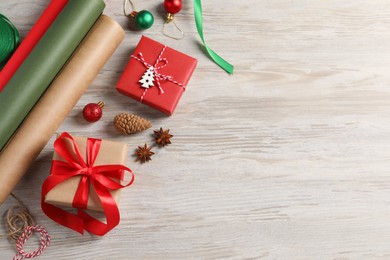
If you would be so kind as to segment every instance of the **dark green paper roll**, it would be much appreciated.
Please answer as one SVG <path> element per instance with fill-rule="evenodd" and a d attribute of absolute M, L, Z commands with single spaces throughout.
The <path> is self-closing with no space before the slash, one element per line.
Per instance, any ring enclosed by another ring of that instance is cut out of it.
<path fill-rule="evenodd" d="M 0 93 L 0 150 L 2 150 L 8 141 L 58 73 L 103 11 L 105 5 L 102 0 L 69 0 L 69 2 L 17 71 L 5 87 Z"/>

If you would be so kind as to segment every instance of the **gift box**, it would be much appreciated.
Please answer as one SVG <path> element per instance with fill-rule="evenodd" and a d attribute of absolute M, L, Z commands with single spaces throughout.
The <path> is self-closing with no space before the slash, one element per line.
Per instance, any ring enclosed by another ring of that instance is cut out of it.
<path fill-rule="evenodd" d="M 45 195 L 45 203 L 67 207 L 72 207 L 73 200 L 80 182 L 81 176 L 75 176 L 60 183 Z M 99 152 L 94 163 L 95 166 L 99 165 L 120 164 L 126 164 L 128 149 L 126 144 L 104 140 L 101 144 Z M 94 189 L 90 188 L 90 192 L 86 209 L 98 211 L 104 211 L 101 204 Z M 86 152 L 87 138 L 75 136 L 72 137 L 75 140 L 83 158 L 86 162 Z M 118 206 L 121 191 L 120 189 L 110 191 L 111 195 Z M 65 160 L 55 150 L 52 160 L 65 162 Z M 69 150 L 75 155 L 75 150 L 69 139 L 64 139 Z"/>
<path fill-rule="evenodd" d="M 144 36 L 143 35 L 117 84 L 116 88 L 119 92 L 160 111 L 170 116 L 174 111 L 186 87 L 197 64 L 197 60 L 189 56 Z"/>
<path fill-rule="evenodd" d="M 55 150 L 50 174 L 43 184 L 42 189 L 42 208 L 46 215 L 61 224 L 82 233 L 84 229 L 92 233 L 99 235 L 103 235 L 117 225 L 120 219 L 118 205 L 120 194 L 120 189 L 131 185 L 134 179 L 132 171 L 124 165 L 127 158 L 127 148 L 126 144 L 104 140 L 72 136 L 67 133 L 63 133 L 54 143 Z M 105 213 L 107 224 L 100 221 L 89 215 L 86 210 L 90 210 L 101 211 Z M 127 184 L 123 184 L 126 171 L 130 173 L 130 180 L 126 180 Z M 73 208 L 77 209 L 77 214 L 72 214 L 69 210 L 63 208 Z"/>

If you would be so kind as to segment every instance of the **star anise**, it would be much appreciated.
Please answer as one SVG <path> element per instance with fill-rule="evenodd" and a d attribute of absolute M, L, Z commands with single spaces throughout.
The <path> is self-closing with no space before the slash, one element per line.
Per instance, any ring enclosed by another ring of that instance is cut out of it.
<path fill-rule="evenodd" d="M 155 141 L 158 145 L 163 147 L 168 144 L 171 144 L 171 140 L 170 139 L 174 136 L 170 134 L 169 133 L 169 129 L 164 131 L 160 126 L 160 130 L 158 130 L 154 131 L 155 139 Z"/>
<path fill-rule="evenodd" d="M 145 147 L 139 146 L 138 145 L 138 149 L 137 147 L 135 154 L 137 157 L 136 161 L 141 161 L 141 163 L 144 163 L 150 160 L 151 160 L 151 156 L 155 153 L 151 151 L 152 147 L 148 147 L 146 143 L 144 146 Z"/>

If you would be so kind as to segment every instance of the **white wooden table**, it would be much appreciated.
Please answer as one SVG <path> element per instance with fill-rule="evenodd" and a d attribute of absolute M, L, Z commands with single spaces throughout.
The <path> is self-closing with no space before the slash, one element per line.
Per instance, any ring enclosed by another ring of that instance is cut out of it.
<path fill-rule="evenodd" d="M 129 31 L 129 20 L 122 14 L 122 1 L 106 0 L 105 13 L 117 20 L 126 30 L 126 38 L 58 131 L 67 131 L 79 135 L 117 140 L 129 144 L 128 165 L 136 172 L 136 181 L 133 186 L 123 191 L 120 205 L 121 225 L 102 238 L 87 234 L 82 236 L 49 220 L 40 210 L 40 193 L 42 182 L 49 173 L 54 136 L 14 192 L 27 204 L 38 223 L 46 227 L 52 237 L 52 243 L 39 259 L 346 259 L 390 259 L 390 58 L 390 2 L 385 0 L 364 1 L 360 0 L 263 0 L 229 1 L 223 0 L 203 1 L 206 40 L 210 47 L 235 65 L 235 74 L 231 77 L 209 60 L 203 52 L 194 22 L 192 1 L 184 1 L 184 9 L 176 17 L 176 21 L 186 33 L 185 39 L 178 41 L 167 38 L 161 34 L 163 20 L 162 1 L 134 1 L 139 10 L 147 9 L 155 13 L 155 26 L 144 32 Z M 199 59 L 198 66 L 173 116 L 167 117 L 116 92 L 115 85 L 142 33 Z M 24 37 L 50 0 L 0 1 L 0 12 L 12 19 Z M 160 127 L 171 129 L 173 145 L 157 150 L 152 161 L 142 165 L 135 162 L 132 153 L 137 146 L 152 142 L 151 132 Z M 112 127 L 113 116 L 122 111 L 135 113 L 151 120 L 154 127 L 149 131 L 127 137 L 119 135 Z M 106 102 L 103 120 L 93 124 L 85 123 L 80 112 L 86 103 L 100 101 Z M 0 259 L 9 259 L 15 254 L 14 243 L 7 239 L 2 221 L 0 232 Z M 1 215 L 16 202 L 10 197 L 0 209 Z M 34 249 L 37 239 L 32 239 L 26 249 Z"/>

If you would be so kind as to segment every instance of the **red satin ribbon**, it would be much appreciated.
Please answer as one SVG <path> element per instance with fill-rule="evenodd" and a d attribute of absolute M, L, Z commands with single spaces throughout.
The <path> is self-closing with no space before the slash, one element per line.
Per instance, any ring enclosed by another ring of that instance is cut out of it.
<path fill-rule="evenodd" d="M 111 195 L 110 190 L 117 190 L 131 185 L 134 180 L 134 175 L 130 168 L 122 165 L 105 165 L 93 166 L 99 151 L 102 140 L 90 138 L 87 139 L 87 161 L 85 162 L 73 137 L 69 133 L 64 133 L 54 142 L 54 149 L 66 162 L 54 160 L 52 164 L 51 175 L 43 182 L 41 204 L 42 209 L 47 216 L 58 223 L 76 231 L 82 234 L 86 230 L 91 233 L 102 236 L 119 224 L 120 218 L 119 211 L 114 199 Z M 47 193 L 57 185 L 62 182 L 74 176 L 82 176 L 71 206 L 77 209 L 77 214 L 73 214 L 58 207 L 45 203 L 44 199 Z M 98 196 L 101 202 L 106 218 L 106 223 L 100 221 L 85 212 L 88 200 L 90 183 Z M 131 173 L 131 180 L 125 185 L 115 182 L 112 178 L 121 180 L 125 171 Z M 65 139 L 71 139 L 76 156 L 69 151 L 66 144 Z"/>

